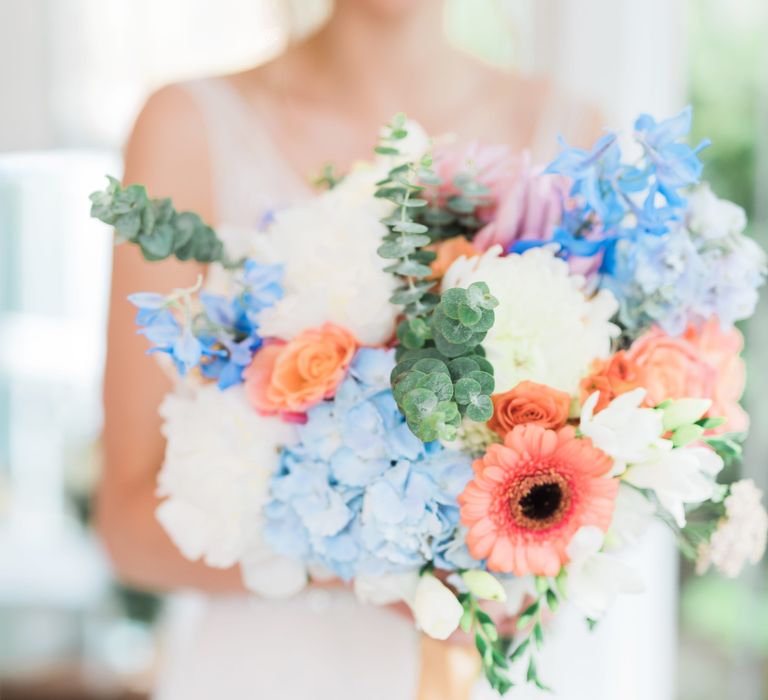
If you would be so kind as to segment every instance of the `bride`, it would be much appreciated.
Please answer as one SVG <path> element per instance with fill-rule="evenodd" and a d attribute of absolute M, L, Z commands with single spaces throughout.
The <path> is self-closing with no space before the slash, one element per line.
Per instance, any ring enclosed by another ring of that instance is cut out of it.
<path fill-rule="evenodd" d="M 332 161 L 343 173 L 355 160 L 369 156 L 379 126 L 402 110 L 434 134 L 455 134 L 458 140 L 508 144 L 514 150 L 529 149 L 540 163 L 553 155 L 558 132 L 571 143 L 586 146 L 601 133 L 597 111 L 553 89 L 548 82 L 497 71 L 452 49 L 442 35 L 442 0 L 338 0 L 322 28 L 271 62 L 245 72 L 169 86 L 152 96 L 138 119 L 126 151 L 126 182 L 143 182 L 154 196 L 171 196 L 179 209 L 192 209 L 223 231 L 255 227 L 269 209 L 311 196 L 310 176 Z M 146 355 L 144 338 L 135 334 L 134 311 L 125 298 L 136 290 L 190 287 L 204 270 L 191 263 L 144 264 L 135 247 L 122 246 L 115 251 L 105 388 L 106 420 L 104 438 L 106 465 L 98 502 L 100 528 L 119 577 L 138 586 L 161 591 L 196 590 L 199 602 L 166 641 L 156 692 L 158 700 L 266 699 L 403 700 L 417 697 L 420 652 L 412 622 L 399 610 L 363 606 L 341 585 L 324 585 L 288 601 L 266 601 L 246 594 L 238 570 L 215 570 L 184 559 L 155 520 L 155 481 L 164 451 L 157 408 L 171 384 L 159 365 Z M 650 544 L 657 591 L 651 598 L 631 600 L 591 636 L 576 619 L 553 630 L 548 679 L 563 699 L 572 700 L 621 697 L 660 700 L 672 697 L 670 686 L 673 564 L 653 552 L 666 549 Z M 439 698 L 467 696 L 458 681 Z M 538 692 L 522 687 L 511 692 L 514 698 L 538 697 Z M 227 240 L 228 249 L 236 251 L 245 241 Z"/>

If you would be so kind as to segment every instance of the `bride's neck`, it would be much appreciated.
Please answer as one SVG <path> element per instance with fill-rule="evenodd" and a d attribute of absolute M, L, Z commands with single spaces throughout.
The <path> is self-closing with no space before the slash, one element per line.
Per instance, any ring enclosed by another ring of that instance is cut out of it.
<path fill-rule="evenodd" d="M 466 71 L 466 59 L 448 44 L 443 31 L 443 2 L 439 0 L 419 0 L 408 13 L 389 15 L 372 11 L 365 3 L 354 0 L 337 0 L 337 8 L 329 22 L 318 32 L 297 48 L 303 64 L 313 75 L 313 83 L 319 90 L 342 94 L 354 93 L 358 101 L 366 102 L 374 108 L 404 97 L 409 93 L 417 94 L 427 85 L 432 93 L 438 86 L 447 84 L 446 76 L 462 74 Z"/>

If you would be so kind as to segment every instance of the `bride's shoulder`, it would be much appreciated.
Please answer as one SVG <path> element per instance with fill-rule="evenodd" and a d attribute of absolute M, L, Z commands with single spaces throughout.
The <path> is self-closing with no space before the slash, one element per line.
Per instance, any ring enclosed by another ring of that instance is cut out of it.
<path fill-rule="evenodd" d="M 208 180 L 211 169 L 206 122 L 193 96 L 182 82 L 165 86 L 155 91 L 147 98 L 136 119 L 125 149 L 125 181 L 140 182 L 158 196 L 172 196 L 180 208 L 194 208 L 207 217 L 212 213 Z"/>

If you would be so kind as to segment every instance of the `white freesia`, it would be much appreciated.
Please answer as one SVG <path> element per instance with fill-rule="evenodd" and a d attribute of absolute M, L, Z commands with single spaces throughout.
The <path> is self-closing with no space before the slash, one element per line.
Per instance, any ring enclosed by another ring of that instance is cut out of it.
<path fill-rule="evenodd" d="M 656 506 L 641 492 L 625 483 L 621 483 L 616 498 L 613 517 L 605 539 L 605 548 L 613 549 L 636 545 L 645 534 L 652 523 L 656 514 Z"/>
<path fill-rule="evenodd" d="M 458 628 L 460 620 L 463 614 L 463 608 L 452 591 L 434 576 L 430 574 L 423 574 L 419 580 L 412 605 L 413 612 L 417 625 L 424 633 L 433 638 L 443 640 L 448 638 Z"/>
<path fill-rule="evenodd" d="M 673 516 L 678 526 L 682 527 L 686 524 L 685 511 L 685 504 L 697 504 L 712 498 L 716 492 L 715 476 L 723 469 L 723 461 L 713 450 L 702 446 L 690 446 L 674 450 L 672 443 L 667 440 L 658 440 L 650 458 L 643 462 L 631 465 L 622 478 L 628 483 L 638 488 L 653 490 L 662 506 Z"/>
<path fill-rule="evenodd" d="M 618 328 L 609 321 L 618 308 L 615 298 L 609 291 L 603 290 L 590 299 L 584 293 L 584 278 L 570 274 L 567 263 L 557 258 L 552 247 L 533 248 L 520 255 L 501 256 L 501 246 L 494 246 L 481 256 L 460 258 L 453 263 L 443 279 L 443 288 L 466 287 L 477 281 L 486 281 L 492 294 L 499 300 L 494 325 L 483 342 L 488 359 L 494 366 L 497 392 L 507 391 L 523 380 L 536 381 L 570 393 L 576 392 L 580 380 L 594 359 L 609 356 L 612 338 L 618 334 Z"/>
<path fill-rule="evenodd" d="M 663 410 L 663 426 L 665 431 L 673 431 L 679 428 L 690 425 L 702 418 L 712 405 L 712 401 L 708 399 L 683 398 L 672 401 Z"/>
<path fill-rule="evenodd" d="M 261 509 L 268 496 L 268 480 L 278 464 L 278 448 L 295 441 L 295 428 L 275 418 L 259 416 L 248 403 L 241 385 L 222 391 L 214 384 L 197 387 L 182 387 L 175 393 L 167 396 L 159 410 L 164 420 L 163 433 L 167 440 L 165 460 L 158 479 L 158 493 L 164 499 L 156 511 L 158 519 L 186 558 L 193 560 L 203 559 L 208 566 L 226 568 L 241 562 L 245 581 L 250 587 L 278 595 L 292 595 L 306 579 L 303 566 L 271 554 L 261 539 Z M 258 567 L 265 571 L 269 566 L 272 576 L 265 582 L 258 573 Z"/>
<path fill-rule="evenodd" d="M 750 479 L 737 482 L 731 486 L 730 493 L 724 501 L 726 513 L 708 542 L 700 549 L 697 564 L 697 573 L 702 574 L 712 566 L 725 575 L 732 578 L 738 576 L 747 562 L 757 565 L 765 552 L 768 533 L 768 515 L 762 503 L 762 493 Z"/>
<path fill-rule="evenodd" d="M 593 412 L 599 398 L 599 392 L 593 393 L 583 405 L 580 420 L 580 429 L 583 434 L 591 439 L 594 445 L 610 456 L 614 461 L 611 476 L 622 474 L 629 464 L 647 460 L 653 453 L 653 446 L 663 433 L 661 412 L 641 406 L 646 394 L 645 389 L 639 388 L 616 397 L 607 407 L 595 415 Z"/>
<path fill-rule="evenodd" d="M 362 170 L 353 174 L 335 188 L 299 205 L 277 212 L 273 224 L 255 239 L 252 255 L 262 262 L 284 265 L 284 297 L 275 305 L 261 312 L 258 318 L 261 334 L 289 340 L 304 330 L 330 322 L 345 327 L 363 344 L 381 344 L 390 339 L 399 309 L 388 301 L 397 283 L 394 276 L 383 271 L 388 262 L 378 256 L 377 250 L 388 230 L 380 221 L 392 206 L 374 197 L 370 173 Z"/>
<path fill-rule="evenodd" d="M 387 605 L 403 601 L 413 606 L 420 577 L 418 570 L 411 571 L 376 575 L 358 574 L 353 581 L 354 591 L 358 599 L 364 603 L 376 605 Z"/>
<path fill-rule="evenodd" d="M 568 600 L 577 606 L 591 619 L 599 619 L 613 603 L 620 593 L 641 593 L 644 589 L 643 580 L 634 569 L 622 561 L 608 554 L 601 552 L 604 536 L 599 528 L 591 526 L 583 527 L 575 534 L 568 547 L 567 551 L 570 561 L 567 567 L 566 587 Z"/>

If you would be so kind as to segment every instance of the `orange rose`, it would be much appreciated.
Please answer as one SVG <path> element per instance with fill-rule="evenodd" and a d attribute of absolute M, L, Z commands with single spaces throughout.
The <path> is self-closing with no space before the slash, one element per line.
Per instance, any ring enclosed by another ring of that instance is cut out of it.
<path fill-rule="evenodd" d="M 555 430 L 564 426 L 567 421 L 570 407 L 570 395 L 548 386 L 529 381 L 523 381 L 506 393 L 493 395 L 494 413 L 487 426 L 503 437 L 517 425 L 534 424 L 547 429 Z"/>
<path fill-rule="evenodd" d="M 328 323 L 319 328 L 306 330 L 288 343 L 276 343 L 267 345 L 257 352 L 250 365 L 243 374 L 247 396 L 254 408 L 261 413 L 272 414 L 280 412 L 301 413 L 323 400 L 332 396 L 336 387 L 343 379 L 357 347 L 357 341 L 349 332 L 338 326 Z"/>
<path fill-rule="evenodd" d="M 717 379 L 717 371 L 685 337 L 670 337 L 658 328 L 654 328 L 639 338 L 628 351 L 627 357 L 641 368 L 644 374 L 644 385 L 647 390 L 647 399 L 650 405 L 656 405 L 668 399 L 687 398 L 713 398 Z"/>
<path fill-rule="evenodd" d="M 462 256 L 471 257 L 475 256 L 479 254 L 471 242 L 462 236 L 454 237 L 429 246 L 428 249 L 436 253 L 437 257 L 431 264 L 432 273 L 430 279 L 441 279 L 455 260 Z"/>
<path fill-rule="evenodd" d="M 594 411 L 596 413 L 602 410 L 615 398 L 619 395 L 645 385 L 644 380 L 644 370 L 624 351 L 620 351 L 606 360 L 596 360 L 592 366 L 591 374 L 582 380 L 580 386 L 582 404 L 594 391 L 599 391 L 599 398 Z"/>
<path fill-rule="evenodd" d="M 712 318 L 698 330 L 692 325 L 683 336 L 707 363 L 714 369 L 716 376 L 713 393 L 707 397 L 714 401 L 708 415 L 726 418 L 726 423 L 714 432 L 745 432 L 749 426 L 749 417 L 739 403 L 746 381 L 746 371 L 744 362 L 740 355 L 743 345 L 743 338 L 738 329 L 732 327 L 724 332 L 716 318 Z"/>

